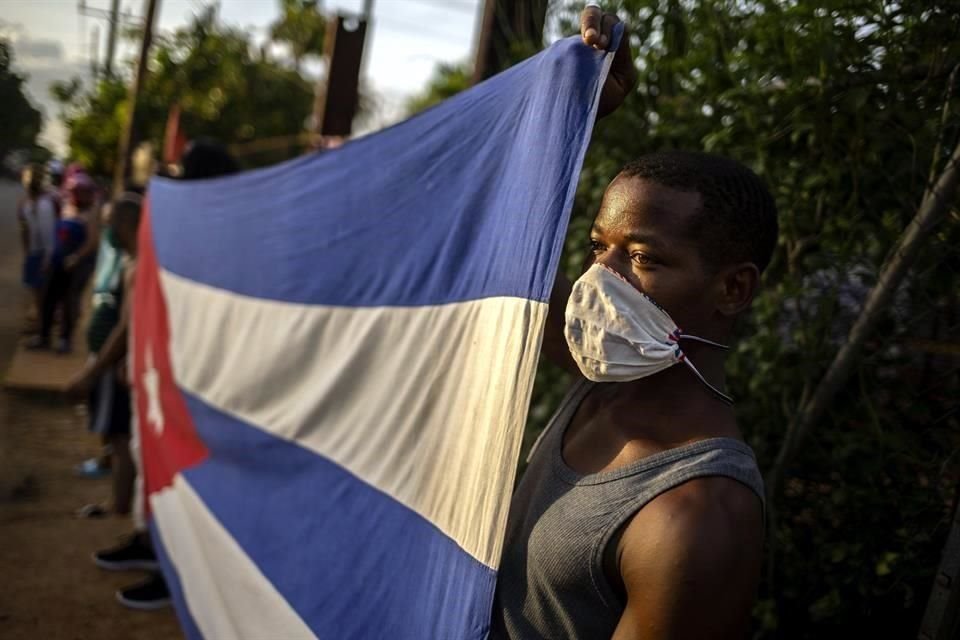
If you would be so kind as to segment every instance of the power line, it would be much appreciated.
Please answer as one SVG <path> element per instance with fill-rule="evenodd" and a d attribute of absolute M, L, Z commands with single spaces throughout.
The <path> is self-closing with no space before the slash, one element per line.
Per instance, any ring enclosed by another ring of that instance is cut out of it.
<path fill-rule="evenodd" d="M 412 35 L 427 35 L 459 44 L 464 43 L 464 38 L 458 37 L 450 32 L 436 30 L 424 27 L 423 25 L 405 21 L 390 17 L 381 17 L 375 17 L 373 22 L 393 27 L 392 31 L 412 32 Z"/>
<path fill-rule="evenodd" d="M 468 3 L 455 2 L 454 0 L 407 0 L 409 1 L 449 10 L 472 14 L 477 14 L 479 3 L 472 4 Z"/>

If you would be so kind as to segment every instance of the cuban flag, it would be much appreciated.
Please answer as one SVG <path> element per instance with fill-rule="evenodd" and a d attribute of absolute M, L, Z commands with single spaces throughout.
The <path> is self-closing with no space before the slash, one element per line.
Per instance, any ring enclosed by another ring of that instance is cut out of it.
<path fill-rule="evenodd" d="M 153 179 L 140 231 L 132 349 L 137 419 L 151 532 L 186 636 L 211 640 L 325 638 L 480 639 L 488 634 L 502 538 L 549 299 L 580 169 L 612 53 L 598 52 L 571 38 L 411 120 L 332 151 L 237 175 L 195 182 Z"/>

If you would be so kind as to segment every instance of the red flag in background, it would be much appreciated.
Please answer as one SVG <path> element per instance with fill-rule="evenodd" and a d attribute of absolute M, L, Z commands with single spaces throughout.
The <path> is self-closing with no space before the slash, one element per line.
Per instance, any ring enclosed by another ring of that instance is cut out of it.
<path fill-rule="evenodd" d="M 178 164 L 181 158 L 188 141 L 186 135 L 181 126 L 180 118 L 181 112 L 179 104 L 174 104 L 169 111 L 165 131 L 163 153 L 163 161 L 165 165 Z"/>

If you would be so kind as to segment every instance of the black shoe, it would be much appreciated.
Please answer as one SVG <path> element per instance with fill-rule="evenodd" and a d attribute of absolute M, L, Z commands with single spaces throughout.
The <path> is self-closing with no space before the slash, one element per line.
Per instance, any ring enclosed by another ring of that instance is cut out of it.
<path fill-rule="evenodd" d="M 156 573 L 145 581 L 134 586 L 116 592 L 116 599 L 123 605 L 129 608 L 139 610 L 155 610 L 165 608 L 171 604 L 170 594 L 162 574 Z"/>
<path fill-rule="evenodd" d="M 93 554 L 93 559 L 96 565 L 104 569 L 115 571 L 136 570 L 142 570 L 157 571 L 159 567 L 156 556 L 151 548 L 143 544 L 139 536 L 131 535 L 120 546 L 110 549 L 97 552 Z"/>

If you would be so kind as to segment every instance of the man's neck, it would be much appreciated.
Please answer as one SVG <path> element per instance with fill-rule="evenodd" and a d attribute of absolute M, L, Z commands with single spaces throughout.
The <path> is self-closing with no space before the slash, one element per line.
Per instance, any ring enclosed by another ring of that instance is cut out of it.
<path fill-rule="evenodd" d="M 692 440 L 718 436 L 739 437 L 733 409 L 699 380 L 687 364 L 679 363 L 657 374 L 629 382 L 608 384 L 597 390 L 604 405 L 604 415 L 616 417 L 616 427 L 637 438 L 661 444 L 666 447 L 676 446 Z M 709 346 L 684 344 L 685 353 L 707 382 L 722 392 L 725 388 L 725 352 Z"/>

